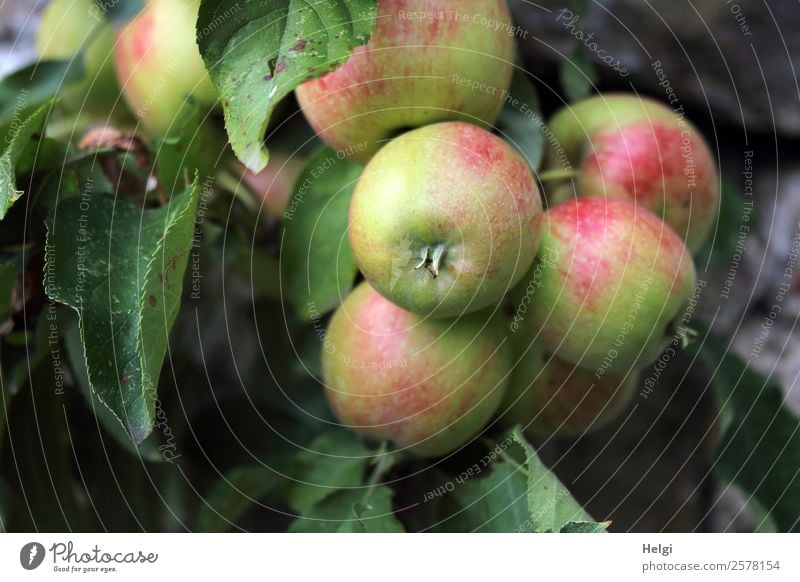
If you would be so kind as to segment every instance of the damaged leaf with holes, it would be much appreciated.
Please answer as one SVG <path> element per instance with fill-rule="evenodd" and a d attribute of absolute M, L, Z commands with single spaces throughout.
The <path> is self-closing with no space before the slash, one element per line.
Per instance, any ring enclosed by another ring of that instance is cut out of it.
<path fill-rule="evenodd" d="M 345 62 L 354 49 L 367 43 L 374 30 L 377 7 L 377 0 L 322 0 L 312 3 L 295 0 L 261 0 L 233 8 L 225 0 L 202 0 L 197 28 L 208 33 L 199 35 L 199 48 L 212 80 L 218 91 L 223 108 L 228 136 L 236 156 L 250 169 L 257 172 L 265 167 L 269 159 L 263 141 L 270 118 L 277 104 L 301 83 L 330 71 Z"/>

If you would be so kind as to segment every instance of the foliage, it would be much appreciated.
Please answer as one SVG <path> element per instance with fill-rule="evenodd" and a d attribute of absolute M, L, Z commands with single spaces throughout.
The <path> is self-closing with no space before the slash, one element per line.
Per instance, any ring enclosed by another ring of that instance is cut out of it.
<path fill-rule="evenodd" d="M 518 428 L 505 433 L 491 424 L 481 437 L 448 458 L 433 461 L 410 457 L 337 426 L 325 400 L 319 364 L 328 318 L 359 277 L 347 236 L 349 200 L 362 167 L 308 138 L 308 126 L 296 130 L 291 152 L 307 160 L 281 217 L 260 213 L 260 192 L 245 184 L 234 156 L 254 170 L 271 169 L 267 150 L 276 122 L 292 123 L 281 102 L 301 83 L 338 67 L 374 34 L 377 0 L 260 0 L 238 4 L 203 0 L 197 25 L 199 48 L 221 99 L 223 117 L 191 115 L 176 136 L 151 139 L 129 126 L 88 145 L 81 139 L 97 124 L 59 106 L 58 94 L 84 77 L 82 59 L 33 63 L 0 81 L 0 531 L 185 531 L 398 532 L 403 531 L 600 533 L 611 525 L 583 509 Z M 706 333 L 690 351 L 708 367 L 725 420 L 713 462 L 717 479 L 744 489 L 767 521 L 781 531 L 797 531 L 800 517 L 798 420 L 783 404 L 778 388 Z M 518 68 L 495 130 L 539 170 L 545 129 L 535 86 Z M 726 185 L 716 244 L 698 255 L 713 262 L 726 259 L 736 237 L 741 204 L 734 189 Z M 572 101 L 589 93 L 598 77 L 583 46 L 560 71 L 563 93 Z M 97 4 L 104 16 L 119 27 L 141 9 L 141 0 Z"/>
<path fill-rule="evenodd" d="M 566 97 L 569 102 L 577 102 L 589 96 L 599 80 L 599 75 L 597 69 L 590 59 L 584 47 L 578 46 L 570 56 L 562 62 L 559 71 L 559 77 L 560 83 Z"/>
<path fill-rule="evenodd" d="M 589 524 L 597 531 L 604 531 L 608 524 L 598 524 L 584 511 L 567 490 L 539 459 L 532 447 L 517 428 L 500 440 L 471 469 L 478 473 L 488 468 L 489 476 L 456 480 L 452 490 L 452 500 L 449 499 L 450 513 L 438 527 L 445 531 L 516 533 L 531 533 L 573 531 L 580 524 Z"/>
<path fill-rule="evenodd" d="M 714 452 L 714 472 L 722 482 L 736 485 L 753 498 L 759 508 L 757 512 L 774 522 L 779 531 L 800 532 L 800 482 L 797 469 L 800 465 L 800 419 L 784 405 L 782 391 L 774 382 L 755 371 L 750 364 L 726 349 L 723 341 L 706 331 L 699 342 L 691 347 L 692 352 L 704 363 L 710 372 L 716 396 L 722 411 L 722 433 Z"/>
<path fill-rule="evenodd" d="M 542 162 L 545 144 L 544 130 L 546 126 L 541 116 L 538 95 L 535 87 L 524 73 L 519 68 L 515 68 L 508 96 L 496 124 L 498 133 L 502 136 L 519 151 L 528 162 L 533 171 L 538 171 Z"/>
<path fill-rule="evenodd" d="M 365 44 L 374 30 L 377 11 L 377 0 L 324 0 L 311 4 L 295 0 L 270 0 L 248 3 L 240 10 L 232 10 L 224 0 L 203 0 L 197 25 L 199 46 L 210 75 L 220 95 L 231 145 L 238 158 L 253 171 L 260 171 L 268 164 L 268 155 L 262 144 L 271 115 L 279 102 L 301 83 L 332 70 L 345 61 L 355 47 Z"/>
<path fill-rule="evenodd" d="M 347 213 L 351 196 L 362 168 L 348 159 L 339 159 L 334 151 L 326 146 L 311 158 L 306 169 L 297 180 L 295 191 L 284 214 L 285 224 L 281 258 L 283 287 L 287 298 L 301 317 L 308 319 L 320 316 L 336 307 L 352 286 L 358 269 L 347 239 Z"/>

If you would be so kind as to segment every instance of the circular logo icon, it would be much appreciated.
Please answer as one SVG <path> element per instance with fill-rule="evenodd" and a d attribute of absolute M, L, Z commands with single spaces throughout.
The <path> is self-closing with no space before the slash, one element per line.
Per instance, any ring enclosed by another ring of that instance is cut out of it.
<path fill-rule="evenodd" d="M 26 544 L 25 544 L 20 552 L 20 562 L 23 568 L 27 570 L 33 570 L 39 567 L 42 563 L 45 557 L 45 549 L 42 544 L 35 542 L 31 542 Z"/>

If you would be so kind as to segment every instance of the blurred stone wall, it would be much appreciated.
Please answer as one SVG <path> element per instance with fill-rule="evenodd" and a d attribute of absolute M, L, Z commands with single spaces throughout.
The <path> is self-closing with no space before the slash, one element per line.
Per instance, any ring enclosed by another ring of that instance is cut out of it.
<path fill-rule="evenodd" d="M 35 33 L 41 8 L 47 3 L 43 0 L 1 0 L 0 5 L 0 76 L 3 76 L 29 62 L 35 58 Z"/>
<path fill-rule="evenodd" d="M 586 14 L 575 19 L 574 1 L 566 0 L 544 0 L 533 3 L 522 0 L 511 0 L 516 21 L 530 35 L 521 43 L 526 64 L 534 71 L 544 73 L 556 67 L 581 41 L 579 33 L 592 36 L 585 44 L 596 43 L 597 50 L 588 54 L 600 65 L 605 81 L 620 86 L 633 85 L 656 95 L 663 94 L 652 64 L 659 61 L 681 101 L 695 109 L 705 110 L 717 120 L 741 126 L 752 132 L 775 132 L 788 136 L 800 136 L 800 104 L 797 75 L 800 70 L 800 6 L 793 0 L 762 1 L 754 0 L 612 0 L 580 2 L 587 5 Z M 602 63 L 597 51 L 605 51 L 601 56 L 619 61 L 631 74 L 622 78 Z"/>

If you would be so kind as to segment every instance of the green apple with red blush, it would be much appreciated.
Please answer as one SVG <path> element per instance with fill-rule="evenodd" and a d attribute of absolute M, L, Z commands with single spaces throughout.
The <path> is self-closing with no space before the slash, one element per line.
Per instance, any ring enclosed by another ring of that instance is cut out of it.
<path fill-rule="evenodd" d="M 471 314 L 454 320 L 426 318 L 404 310 L 384 298 L 364 281 L 351 292 L 332 317 L 323 342 L 322 368 L 327 398 L 335 415 L 342 424 L 370 438 L 391 441 L 395 446 L 421 456 L 440 456 L 455 450 L 476 436 L 496 411 L 504 395 L 511 367 L 511 354 L 500 320 L 486 313 Z"/>
<path fill-rule="evenodd" d="M 95 0 L 52 0 L 44 10 L 37 34 L 36 43 L 39 58 L 46 60 L 62 60 L 82 57 L 85 75 L 82 81 L 63 88 L 61 95 L 62 101 L 69 110 L 97 115 L 110 115 L 120 92 L 116 78 L 113 59 L 114 29 L 102 16 Z"/>
<path fill-rule="evenodd" d="M 405 133 L 380 150 L 364 169 L 352 197 L 349 214 L 349 238 L 356 262 L 365 277 L 377 291 L 401 307 L 419 314 L 437 317 L 450 317 L 496 305 L 529 269 L 538 248 L 542 214 L 541 198 L 534 178 L 525 160 L 500 138 L 474 125 L 460 122 L 446 122 L 427 126 Z"/>
<path fill-rule="evenodd" d="M 602 373 L 582 368 L 558 358 L 545 354 L 540 344 L 523 331 L 510 337 L 516 356 L 506 396 L 500 407 L 499 415 L 503 423 L 509 426 L 520 425 L 527 433 L 542 437 L 575 437 L 599 430 L 618 418 L 630 402 L 635 392 L 638 374 L 634 372 L 627 374 Z"/>
<path fill-rule="evenodd" d="M 118 79 L 128 106 L 149 133 L 162 136 L 180 131 L 182 117 L 190 111 L 186 100 L 191 97 L 196 105 L 209 110 L 217 103 L 217 96 L 197 47 L 195 27 L 200 0 L 148 0 L 144 9 L 118 32 L 114 54 Z"/>
<path fill-rule="evenodd" d="M 387 141 L 406 130 L 435 122 L 454 120 L 466 121 L 488 127 L 497 119 L 510 83 L 515 53 L 514 37 L 510 34 L 511 18 L 506 0 L 462 0 L 450 7 L 438 6 L 426 0 L 379 0 L 376 28 L 368 43 L 356 49 L 347 61 L 335 71 L 301 85 L 295 90 L 302 111 L 314 129 L 335 150 L 355 151 L 354 159 L 364 164 Z"/>
<path fill-rule="evenodd" d="M 652 363 L 676 335 L 682 333 L 684 313 L 693 294 L 696 280 L 695 267 L 688 250 L 679 236 L 656 215 L 628 200 L 602 197 L 575 198 L 548 210 L 545 215 L 539 256 L 549 259 L 537 261 L 515 291 L 516 295 L 532 294 L 522 324 L 532 336 L 540 338 L 544 350 L 566 361 L 600 373 L 626 373 Z"/>
<path fill-rule="evenodd" d="M 544 172 L 568 168 L 574 173 L 574 183 L 564 179 L 545 183 L 545 194 L 550 204 L 557 204 L 575 196 L 605 196 L 632 200 L 657 214 L 683 238 L 690 250 L 695 251 L 702 245 L 713 227 L 719 203 L 719 177 L 713 156 L 701 133 L 684 117 L 660 102 L 631 94 L 603 94 L 569 105 L 555 114 L 549 124 L 553 138 L 549 143 L 545 161 Z"/>

